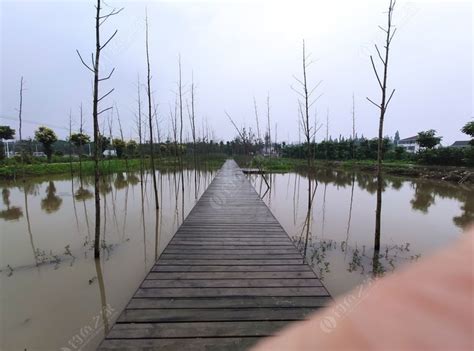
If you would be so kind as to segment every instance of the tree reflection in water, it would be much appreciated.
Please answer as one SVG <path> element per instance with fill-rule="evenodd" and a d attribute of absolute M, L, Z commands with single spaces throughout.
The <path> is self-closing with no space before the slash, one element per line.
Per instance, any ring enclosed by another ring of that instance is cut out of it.
<path fill-rule="evenodd" d="M 10 190 L 6 188 L 2 189 L 2 198 L 4 205 L 8 208 L 5 210 L 0 211 L 0 218 L 4 220 L 9 221 L 17 220 L 22 217 L 23 217 L 23 212 L 21 208 L 17 206 L 10 206 Z"/>
<path fill-rule="evenodd" d="M 49 181 L 49 184 L 46 189 L 46 196 L 45 198 L 41 200 L 41 209 L 45 211 L 46 213 L 50 214 L 55 212 L 58 211 L 63 201 L 60 197 L 56 195 L 56 189 L 55 185 L 53 181 Z"/>

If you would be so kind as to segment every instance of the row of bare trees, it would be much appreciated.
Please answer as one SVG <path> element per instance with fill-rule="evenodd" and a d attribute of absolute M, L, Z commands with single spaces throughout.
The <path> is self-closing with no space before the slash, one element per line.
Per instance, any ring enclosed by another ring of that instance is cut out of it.
<path fill-rule="evenodd" d="M 383 138 L 383 132 L 384 122 L 387 110 L 396 90 L 394 89 L 390 91 L 388 87 L 388 75 L 389 69 L 390 47 L 396 31 L 393 21 L 393 15 L 396 3 L 396 0 L 390 0 L 387 15 L 387 23 L 385 27 L 379 26 L 385 35 L 385 41 L 382 51 L 376 43 L 375 49 L 382 68 L 378 69 L 373 56 L 370 56 L 370 60 L 381 94 L 381 102 L 378 104 L 368 97 L 367 100 L 378 108 L 379 112 L 378 144 L 377 157 L 377 191 L 375 228 L 374 251 L 374 258 L 378 256 L 380 249 L 381 225 L 382 199 L 382 188 Z M 305 230 L 305 237 L 304 254 L 306 254 L 307 243 L 310 232 L 310 220 L 312 204 L 317 183 L 312 190 L 311 174 L 313 156 L 311 151 L 310 142 L 319 129 L 318 121 L 310 122 L 310 110 L 321 95 L 313 98 L 313 94 L 322 82 L 317 83 L 314 87 L 310 88 L 308 81 L 307 71 L 312 62 L 308 61 L 311 55 L 307 55 L 304 41 L 303 40 L 302 73 L 302 78 L 294 77 L 299 85 L 299 89 L 294 89 L 299 96 L 298 102 L 299 122 L 299 128 L 302 129 L 307 147 L 308 187 L 308 207 L 307 218 L 304 226 Z M 355 98 L 353 94 L 352 101 L 352 137 L 355 141 Z M 327 138 L 329 133 L 329 112 L 328 110 L 326 125 L 326 132 Z M 374 261 L 374 270 L 378 270 L 376 266 L 378 261 Z M 354 145 L 351 151 L 354 158 Z"/>
<path fill-rule="evenodd" d="M 97 0 L 95 22 L 95 53 L 91 53 L 91 61 L 89 65 L 77 49 L 78 56 L 83 65 L 93 74 L 93 107 L 92 116 L 94 131 L 93 137 L 94 145 L 93 155 L 94 163 L 95 207 L 95 230 L 94 253 L 95 258 L 100 257 L 100 196 L 99 189 L 100 171 L 99 167 L 100 151 L 100 143 L 101 133 L 99 127 L 99 116 L 103 113 L 112 109 L 112 106 L 101 109 L 99 107 L 100 102 L 110 95 L 114 91 L 114 87 L 100 97 L 100 83 L 111 78 L 116 68 L 113 68 L 107 76 L 101 77 L 100 64 L 101 53 L 117 34 L 117 30 L 102 44 L 101 37 L 101 28 L 108 19 L 120 13 L 123 9 L 112 8 L 106 15 L 102 15 L 102 0 Z M 154 124 L 156 128 L 156 135 L 159 141 L 160 137 L 158 124 L 157 105 L 153 102 L 151 65 L 150 58 L 149 21 L 147 11 L 145 17 L 145 40 L 147 77 L 146 82 L 147 108 L 146 113 L 148 128 L 148 138 L 150 150 L 150 160 L 156 211 L 160 208 L 156 175 Z M 178 141 L 181 148 L 183 144 L 184 88 L 182 80 L 181 57 L 177 60 L 179 70 L 177 100 L 175 104 L 175 111 L 172 115 L 172 121 L 176 156 L 179 156 L 179 162 L 181 169 L 183 165 L 182 152 L 178 152 Z M 191 129 L 193 145 L 194 163 L 197 164 L 196 151 L 195 83 L 192 77 L 191 90 L 191 103 L 186 102 Z M 144 157 L 142 145 L 144 141 L 143 122 L 143 112 L 140 87 L 140 80 L 138 76 L 138 101 L 137 128 L 140 148 L 141 160 L 140 168 L 142 173 L 144 169 L 143 161 Z M 120 116 L 116 104 L 115 109 L 119 125 L 121 143 L 125 143 Z M 112 136 L 112 123 L 109 118 L 109 131 Z M 81 135 L 83 125 L 81 108 Z M 177 118 L 179 115 L 179 140 Z M 184 184 L 183 178 L 181 182 L 183 188 Z"/>

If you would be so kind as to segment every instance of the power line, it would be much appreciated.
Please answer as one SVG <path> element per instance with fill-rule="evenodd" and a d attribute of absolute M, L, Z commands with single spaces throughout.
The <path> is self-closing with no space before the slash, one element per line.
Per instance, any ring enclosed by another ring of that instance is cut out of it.
<path fill-rule="evenodd" d="M 67 131 L 69 131 L 69 128 L 67 127 L 49 124 L 47 123 L 43 123 L 22 119 L 22 122 L 24 122 L 28 124 L 38 125 L 39 126 L 46 126 L 50 128 L 66 130 Z M 18 121 L 18 118 L 14 117 L 12 117 L 0 116 L 0 119 L 12 120 L 13 121 Z"/>

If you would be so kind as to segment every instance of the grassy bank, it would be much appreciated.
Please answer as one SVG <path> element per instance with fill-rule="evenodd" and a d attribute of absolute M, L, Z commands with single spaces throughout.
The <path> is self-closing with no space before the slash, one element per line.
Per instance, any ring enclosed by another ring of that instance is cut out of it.
<path fill-rule="evenodd" d="M 466 167 L 438 166 L 427 166 L 419 165 L 402 161 L 391 161 L 389 162 L 384 162 L 382 170 L 385 174 L 408 177 L 434 179 L 458 182 L 463 182 L 474 183 L 474 169 Z M 271 172 L 283 172 L 300 171 L 307 172 L 307 161 L 303 159 L 277 158 L 249 158 L 239 157 L 235 160 L 243 167 L 260 167 L 266 171 Z M 334 161 L 314 160 L 314 167 L 325 167 L 350 171 L 358 171 L 376 173 L 376 161 L 371 160 L 359 161 Z"/>
<path fill-rule="evenodd" d="M 69 174 L 71 173 L 78 174 L 80 170 L 80 164 L 77 160 L 73 162 L 40 163 L 28 164 L 14 163 L 0 164 L 0 179 L 10 179 L 26 177 L 33 177 L 46 175 Z M 127 160 L 114 158 L 100 161 L 99 164 L 101 174 L 108 174 L 117 172 L 132 171 L 136 171 L 140 170 L 141 164 L 141 159 L 131 159 Z M 220 168 L 226 157 L 225 155 L 211 155 L 211 156 L 198 158 L 198 167 L 202 167 L 214 169 Z M 161 157 L 156 159 L 156 165 L 157 169 L 164 169 L 179 167 L 179 160 L 174 157 Z M 94 172 L 94 162 L 90 160 L 82 161 L 82 174 L 91 176 Z M 186 168 L 194 168 L 194 162 L 192 157 L 184 157 L 182 165 Z M 150 168 L 150 159 L 144 159 L 144 168 Z"/>

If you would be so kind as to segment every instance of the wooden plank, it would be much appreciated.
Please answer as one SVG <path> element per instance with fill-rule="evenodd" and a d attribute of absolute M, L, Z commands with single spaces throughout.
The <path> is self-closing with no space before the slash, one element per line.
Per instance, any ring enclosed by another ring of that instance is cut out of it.
<path fill-rule="evenodd" d="M 241 350 L 246 350 L 257 342 L 259 338 L 251 337 L 236 337 L 232 338 L 198 338 L 194 339 L 186 338 L 164 338 L 142 339 L 107 339 L 100 345 L 100 350 L 157 350 L 177 350 L 200 351 L 220 351 L 224 350 L 228 351 Z"/>
<path fill-rule="evenodd" d="M 235 309 L 228 308 L 224 309 L 148 309 L 126 309 L 118 319 L 117 323 L 165 322 L 200 321 L 261 321 L 272 320 L 283 321 L 281 320 L 291 321 L 302 320 L 314 312 L 314 309 L 302 307 L 303 308 L 251 308 L 243 309 L 239 308 Z"/>
<path fill-rule="evenodd" d="M 261 250 L 271 250 L 271 251 L 283 253 L 283 251 L 287 251 L 291 250 L 294 253 L 295 247 L 290 244 L 273 247 L 266 245 L 254 245 L 249 247 L 248 245 L 204 245 L 201 243 L 198 245 L 174 244 L 170 243 L 167 247 L 165 251 L 167 252 L 176 251 L 181 252 L 184 250 L 188 251 L 193 250 L 197 250 L 201 252 L 211 251 L 216 250 L 220 250 L 223 252 L 226 250 L 250 250 L 254 251 Z"/>
<path fill-rule="evenodd" d="M 161 259 L 160 257 L 159 264 L 162 265 L 207 265 L 211 264 L 216 266 L 229 265 L 298 265 L 302 264 L 303 258 L 295 259 L 277 259 L 279 258 L 271 259 L 227 259 L 211 260 L 214 261 L 210 263 L 209 260 L 201 259 Z"/>
<path fill-rule="evenodd" d="M 315 278 L 315 274 L 311 271 L 296 271 L 294 272 L 160 272 L 152 272 L 147 275 L 146 280 L 151 280 L 155 279 L 159 280 L 166 279 L 178 280 L 191 279 L 268 279 L 283 279 L 306 278 Z"/>
<path fill-rule="evenodd" d="M 250 337 L 262 337 L 276 334 L 276 332 L 288 324 L 288 321 L 221 321 L 217 322 L 189 322 L 175 323 L 172 327 L 167 323 L 117 323 L 111 330 L 107 336 L 108 339 L 120 338 L 123 339 L 155 338 L 185 338 L 213 337 L 217 336 L 222 337 Z"/>
<path fill-rule="evenodd" d="M 332 299 L 327 296 L 323 296 L 317 297 L 313 296 L 309 297 L 305 296 L 284 296 L 280 297 L 274 296 L 227 296 L 223 297 L 214 297 L 210 298 L 202 297 L 192 297 L 188 298 L 184 297 L 178 298 L 174 297 L 164 298 L 132 298 L 126 308 L 136 309 L 145 308 L 143 309 L 166 308 L 229 308 L 262 308 L 277 307 L 281 308 L 296 307 L 305 307 L 318 308 L 327 305 Z"/>
<path fill-rule="evenodd" d="M 267 246 L 265 247 L 284 246 L 286 247 L 294 245 L 289 242 L 291 241 L 287 241 L 259 240 L 251 240 L 253 241 L 245 240 L 236 240 L 221 242 L 216 241 L 212 240 L 204 240 L 196 241 L 195 239 L 183 240 L 179 239 L 172 242 L 174 246 L 174 244 L 178 245 L 197 246 L 206 246 L 210 248 L 212 247 L 225 245 L 229 247 L 236 246 Z"/>
<path fill-rule="evenodd" d="M 328 294 L 324 287 L 298 287 L 270 288 L 260 287 L 258 288 L 165 288 L 156 288 L 138 289 L 134 297 L 150 298 L 155 297 L 212 297 L 235 296 L 327 296 Z"/>
<path fill-rule="evenodd" d="M 142 283 L 141 288 L 219 288 L 225 288 L 234 287 L 238 288 L 251 287 L 261 288 L 268 287 L 301 287 L 322 286 L 321 282 L 317 278 L 313 277 L 313 279 L 305 278 L 307 279 L 198 279 L 176 280 L 172 279 L 164 280 L 155 280 L 147 279 Z"/>
<path fill-rule="evenodd" d="M 152 272 L 269 272 L 282 271 L 286 272 L 303 271 L 311 271 L 311 269 L 305 264 L 290 265 L 239 265 L 195 265 L 197 266 L 189 265 L 174 265 L 170 264 L 162 265 L 160 261 L 152 268 Z"/>
<path fill-rule="evenodd" d="M 265 261 L 278 260 L 295 260 L 300 264 L 302 260 L 300 255 L 295 253 L 289 254 L 260 254 L 256 253 L 252 254 L 224 254 L 222 255 L 218 252 L 211 254 L 202 254 L 190 252 L 184 252 L 181 254 L 169 254 L 165 252 L 160 256 L 160 260 L 166 261 L 169 260 L 177 260 L 185 262 L 191 260 L 201 261 L 206 260 L 215 260 L 222 261 L 241 260 L 250 261 L 261 260 Z"/>

